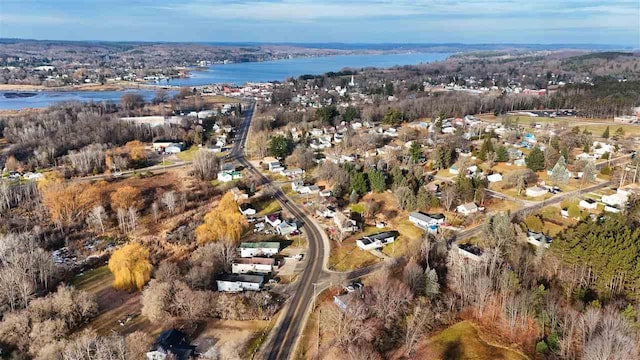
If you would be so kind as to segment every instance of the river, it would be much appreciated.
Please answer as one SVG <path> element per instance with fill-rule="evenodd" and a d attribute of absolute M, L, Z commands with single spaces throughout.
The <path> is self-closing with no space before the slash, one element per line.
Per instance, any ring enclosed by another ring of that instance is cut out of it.
<path fill-rule="evenodd" d="M 219 83 L 225 83 L 241 85 L 247 82 L 281 81 L 289 77 L 295 77 L 307 74 L 320 74 L 345 68 L 361 69 L 367 67 L 387 68 L 398 65 L 407 65 L 432 62 L 446 59 L 451 54 L 443 53 L 409 53 L 405 54 L 385 54 L 349 55 L 297 58 L 273 61 L 224 64 L 216 64 L 211 66 L 205 71 L 192 71 L 191 77 L 182 79 L 170 79 L 157 85 L 188 86 L 195 86 Z M 108 101 L 117 102 L 125 91 L 43 91 L 33 92 L 33 96 L 27 92 L 0 91 L 0 110 L 19 110 L 25 108 L 40 108 L 67 101 L 93 101 L 97 102 Z M 155 91 L 150 89 L 125 90 L 141 94 L 148 102 L 154 97 Z"/>
<path fill-rule="evenodd" d="M 338 71 L 344 68 L 351 68 L 358 69 L 368 67 L 386 68 L 398 65 L 409 65 L 444 60 L 452 54 L 444 53 L 406 53 L 408 54 L 360 55 L 347 55 L 299 58 L 271 61 L 224 64 L 214 64 L 205 71 L 193 71 L 189 78 L 168 80 L 160 83 L 177 86 L 194 86 L 218 83 L 227 83 L 239 85 L 249 82 L 283 81 L 288 77 L 295 77 L 308 74 L 321 74 L 332 71 Z"/>
<path fill-rule="evenodd" d="M 155 95 L 156 91 L 148 89 L 131 89 L 127 90 L 105 91 L 34 91 L 32 92 L 0 91 L 0 110 L 19 110 L 25 108 L 41 108 L 50 106 L 62 102 L 77 101 L 84 102 L 89 101 L 100 102 L 105 101 L 118 102 L 123 94 L 128 93 L 136 93 L 142 95 L 146 101 L 151 101 Z M 175 91 L 170 92 L 175 94 Z"/>

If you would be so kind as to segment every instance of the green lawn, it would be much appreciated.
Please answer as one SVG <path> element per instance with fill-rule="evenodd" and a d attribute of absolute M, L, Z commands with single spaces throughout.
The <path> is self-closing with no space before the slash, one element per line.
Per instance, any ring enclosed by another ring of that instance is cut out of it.
<path fill-rule="evenodd" d="M 198 146 L 194 145 L 195 146 L 192 146 L 188 149 L 177 154 L 177 156 L 180 160 L 185 161 L 192 161 L 196 154 L 199 149 Z"/>
<path fill-rule="evenodd" d="M 425 342 L 420 344 L 417 353 L 421 353 L 424 359 L 443 359 L 454 360 L 459 359 L 488 360 L 523 360 L 528 358 L 522 354 L 504 347 L 493 345 L 488 343 L 481 338 L 478 333 L 478 329 L 469 321 L 463 321 L 446 329 L 439 334 L 432 337 Z"/>
<path fill-rule="evenodd" d="M 262 216 L 276 212 L 281 210 L 280 203 L 276 200 L 272 198 L 269 198 L 252 203 L 256 210 L 258 216 Z"/>
<path fill-rule="evenodd" d="M 113 276 L 106 265 L 88 271 L 79 276 L 77 276 L 71 281 L 71 285 L 72 285 L 78 289 L 92 293 L 94 293 L 102 289 L 111 285 L 113 281 Z"/>

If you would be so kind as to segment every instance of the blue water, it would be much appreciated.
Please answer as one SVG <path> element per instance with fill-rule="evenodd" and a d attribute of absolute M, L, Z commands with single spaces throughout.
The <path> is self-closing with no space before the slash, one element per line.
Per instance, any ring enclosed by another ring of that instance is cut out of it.
<path fill-rule="evenodd" d="M 437 61 L 446 59 L 450 54 L 444 53 L 411 53 L 407 54 L 361 55 L 348 55 L 300 58 L 272 61 L 225 64 L 217 64 L 210 66 L 207 71 L 193 71 L 190 78 L 180 79 L 171 79 L 160 83 L 178 86 L 194 86 L 218 83 L 224 83 L 240 85 L 250 82 L 282 81 L 289 77 L 296 77 L 307 74 L 321 74 L 331 71 L 338 71 L 344 68 L 351 68 L 358 69 L 369 67 L 387 68 L 399 65 L 409 65 Z"/>
<path fill-rule="evenodd" d="M 241 85 L 248 82 L 282 81 L 289 77 L 295 77 L 307 74 L 321 74 L 331 71 L 338 71 L 345 68 L 359 69 L 367 67 L 389 68 L 398 65 L 408 65 L 431 62 L 445 59 L 451 54 L 443 53 L 410 53 L 408 54 L 362 55 L 352 55 L 298 58 L 274 61 L 227 64 L 217 64 L 212 66 L 206 71 L 193 71 L 190 78 L 182 79 L 173 79 L 162 82 L 158 85 L 194 86 L 218 83 L 236 84 Z M 3 95 L 10 91 L 0 92 L 0 110 L 17 110 L 25 108 L 43 108 L 57 103 L 71 101 L 89 101 L 100 102 L 105 101 L 118 102 L 125 91 L 40 91 L 34 97 L 14 98 L 7 98 Z M 152 100 L 155 95 L 155 90 L 145 89 L 127 91 L 141 94 L 148 101 Z"/>
<path fill-rule="evenodd" d="M 5 93 L 16 93 L 16 91 L 0 91 L 0 109 L 5 110 L 19 110 L 25 108 L 41 108 L 50 106 L 58 103 L 72 101 L 78 101 L 82 102 L 89 101 L 99 102 L 108 101 L 116 103 L 120 100 L 121 96 L 126 93 L 134 93 L 141 94 L 145 99 L 145 101 L 150 101 L 154 98 L 156 91 L 148 89 L 116 91 L 50 91 L 28 92 L 37 94 L 31 97 L 13 98 L 9 98 L 5 97 Z M 176 91 L 166 91 L 170 94 L 174 94 Z"/>

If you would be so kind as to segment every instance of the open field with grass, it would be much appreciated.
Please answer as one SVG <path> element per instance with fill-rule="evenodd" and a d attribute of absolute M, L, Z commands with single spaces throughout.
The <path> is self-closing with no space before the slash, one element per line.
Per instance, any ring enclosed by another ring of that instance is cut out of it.
<path fill-rule="evenodd" d="M 142 306 L 140 300 L 141 296 L 141 292 L 131 293 L 112 288 L 113 276 L 106 265 L 101 267 L 88 271 L 76 277 L 71 284 L 81 290 L 86 291 L 96 296 L 98 307 L 99 315 L 90 322 L 86 327 L 96 330 L 99 334 L 108 335 L 113 331 L 124 334 L 133 332 L 139 330 L 146 332 L 154 336 L 160 333 L 164 329 L 160 326 L 152 325 L 150 321 L 140 314 Z"/>
<path fill-rule="evenodd" d="M 256 210 L 258 216 L 262 216 L 276 212 L 281 210 L 280 203 L 276 199 L 272 198 L 266 198 L 259 201 L 253 202 L 252 204 Z"/>
<path fill-rule="evenodd" d="M 215 345 L 221 352 L 230 358 L 250 358 L 253 354 L 265 340 L 266 336 L 272 325 L 269 321 L 254 320 L 246 321 L 224 320 L 213 320 L 206 323 L 204 328 L 198 336 L 192 343 L 197 346 L 199 351 L 205 351 L 209 348 Z"/>
<path fill-rule="evenodd" d="M 524 360 L 528 359 L 525 355 L 505 347 L 500 346 L 487 343 L 480 335 L 478 330 L 470 321 L 463 321 L 444 330 L 438 334 L 418 344 L 416 354 L 420 354 L 418 358 L 428 360 L 434 359 L 460 360 L 464 359 L 483 360 Z"/>
<path fill-rule="evenodd" d="M 340 245 L 332 241 L 328 266 L 329 269 L 340 271 L 348 271 L 374 264 L 380 261 L 379 259 L 367 251 L 364 251 L 357 247 L 355 240 L 363 236 L 361 233 L 356 236 L 353 236 L 345 240 Z"/>
<path fill-rule="evenodd" d="M 177 154 L 176 155 L 180 160 L 185 161 L 192 161 L 196 154 L 199 149 L 198 146 L 193 145 L 195 146 L 192 146 L 188 149 Z"/>

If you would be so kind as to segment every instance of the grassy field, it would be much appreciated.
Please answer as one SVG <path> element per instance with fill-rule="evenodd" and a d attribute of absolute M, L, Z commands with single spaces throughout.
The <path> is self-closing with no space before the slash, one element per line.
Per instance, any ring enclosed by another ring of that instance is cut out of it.
<path fill-rule="evenodd" d="M 276 199 L 272 198 L 268 198 L 252 203 L 256 210 L 258 216 L 262 216 L 276 212 L 281 210 L 280 203 Z"/>
<path fill-rule="evenodd" d="M 440 333 L 424 341 L 419 344 L 416 353 L 420 355 L 420 359 L 442 359 L 455 360 L 459 359 L 488 360 L 524 360 L 528 358 L 522 354 L 507 348 L 487 343 L 480 336 L 476 327 L 470 321 L 463 321 L 446 329 Z"/>
<path fill-rule="evenodd" d="M 106 265 L 101 267 L 88 271 L 83 274 L 78 276 L 72 281 L 72 285 L 81 290 L 86 291 L 96 296 L 99 314 L 87 325 L 103 335 L 107 335 L 114 331 L 124 334 L 139 330 L 144 331 L 152 335 L 156 335 L 163 330 L 160 326 L 154 326 L 144 316 L 140 315 L 141 309 L 140 296 L 140 292 L 130 293 L 125 291 L 117 290 L 112 287 L 113 277 Z"/>
<path fill-rule="evenodd" d="M 192 161 L 195 156 L 195 155 L 199 149 L 198 146 L 193 145 L 195 146 L 192 146 L 188 149 L 177 154 L 176 155 L 180 160 L 185 161 Z"/>
<path fill-rule="evenodd" d="M 380 261 L 379 259 L 367 251 L 362 250 L 356 246 L 355 241 L 358 238 L 362 236 L 362 233 L 357 237 L 352 237 L 343 241 L 341 245 L 332 243 L 328 265 L 329 269 L 340 271 L 348 271 L 374 264 Z"/>

